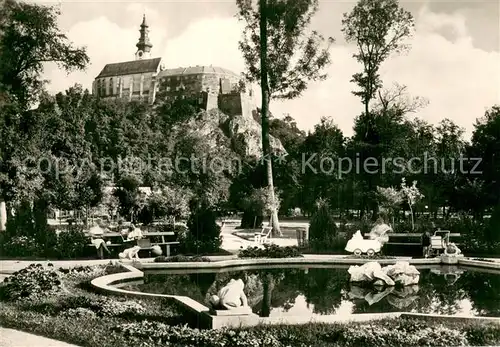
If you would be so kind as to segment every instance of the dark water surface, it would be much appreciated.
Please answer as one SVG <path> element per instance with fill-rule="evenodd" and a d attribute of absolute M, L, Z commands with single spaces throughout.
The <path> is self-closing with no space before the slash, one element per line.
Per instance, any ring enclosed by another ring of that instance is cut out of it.
<path fill-rule="evenodd" d="M 349 282 L 349 275 L 346 268 L 278 268 L 253 270 L 178 274 L 165 272 L 160 274 L 145 273 L 144 283 L 127 285 L 122 288 L 144 292 L 187 296 L 208 306 L 208 298 L 222 287 L 232 278 L 245 273 L 248 279 L 245 290 L 253 311 L 263 317 L 296 316 L 311 316 L 337 314 L 342 315 L 358 313 L 409 312 L 443 314 L 460 316 L 464 315 L 500 317 L 500 273 L 480 271 L 455 267 L 438 267 L 431 269 L 420 269 L 420 283 L 416 286 L 377 289 L 373 287 L 363 287 Z"/>

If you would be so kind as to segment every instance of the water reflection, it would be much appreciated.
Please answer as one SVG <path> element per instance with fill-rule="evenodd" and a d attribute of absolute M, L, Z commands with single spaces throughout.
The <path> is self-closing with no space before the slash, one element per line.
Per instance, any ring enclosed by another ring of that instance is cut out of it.
<path fill-rule="evenodd" d="M 500 317 L 500 275 L 466 270 L 453 267 L 443 267 L 430 270 L 421 270 L 420 285 L 404 287 L 364 287 L 350 283 L 346 269 L 324 268 L 294 269 L 272 269 L 245 271 L 246 282 L 245 291 L 253 311 L 263 317 L 291 316 L 304 315 L 312 316 L 332 314 L 343 315 L 357 313 L 395 312 L 399 311 L 456 315 L 495 316 Z M 136 285 L 130 289 L 156 293 L 184 295 L 208 305 L 208 298 L 214 294 L 232 278 L 242 273 L 223 272 L 221 273 L 186 274 L 145 274 L 144 284 Z"/>
<path fill-rule="evenodd" d="M 384 299 L 391 305 L 399 309 L 407 308 L 418 298 L 417 294 L 419 290 L 418 285 L 397 288 L 395 287 L 377 287 L 373 288 L 367 287 L 362 287 L 352 284 L 347 295 L 350 300 L 365 300 L 370 306 L 383 300 Z"/>

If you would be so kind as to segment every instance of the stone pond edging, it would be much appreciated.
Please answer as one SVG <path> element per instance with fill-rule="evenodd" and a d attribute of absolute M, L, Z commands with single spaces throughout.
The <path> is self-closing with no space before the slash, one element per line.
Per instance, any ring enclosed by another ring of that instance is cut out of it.
<path fill-rule="evenodd" d="M 499 270 L 500 272 L 500 262 L 496 262 L 490 261 L 492 262 L 486 261 L 476 260 L 468 258 L 462 258 L 458 259 L 458 264 L 461 265 L 469 267 L 475 267 L 488 269 Z"/>
<path fill-rule="evenodd" d="M 144 263 L 139 263 L 133 264 L 139 269 L 145 270 L 174 269 L 216 269 L 238 267 L 246 266 L 279 265 L 281 266 L 286 265 L 362 265 L 370 261 L 375 261 L 383 265 L 390 265 L 394 264 L 398 261 L 407 261 L 412 265 L 436 265 L 441 264 L 441 259 L 437 258 L 417 259 L 405 258 L 383 259 L 361 259 L 342 257 L 330 257 L 322 255 L 308 255 L 304 257 L 290 258 L 251 258 L 233 259 L 210 262 L 172 262 L 156 263 L 152 262 Z"/>
<path fill-rule="evenodd" d="M 161 270 L 216 269 L 273 265 L 287 266 L 300 265 L 360 265 L 374 260 L 383 265 L 389 265 L 402 260 L 407 261 L 413 265 L 438 265 L 442 263 L 441 258 L 414 259 L 359 259 L 318 256 L 310 255 L 303 258 L 284 258 L 264 259 L 260 258 L 223 260 L 210 262 L 168 263 L 159 263 L 149 262 L 145 263 L 121 264 L 127 271 L 120 273 L 102 276 L 91 281 L 92 286 L 98 291 L 109 294 L 133 297 L 149 297 L 164 298 L 172 300 L 187 310 L 187 312 L 195 315 L 200 327 L 214 329 L 225 327 L 249 327 L 264 324 L 278 325 L 285 324 L 327 323 L 377 320 L 389 318 L 410 317 L 423 319 L 428 318 L 448 320 L 467 320 L 491 322 L 500 324 L 500 318 L 461 316 L 462 317 L 439 315 L 401 312 L 358 314 L 344 315 L 346 316 L 328 315 L 315 317 L 303 316 L 279 317 L 260 317 L 256 314 L 222 316 L 212 315 L 209 308 L 194 300 L 185 296 L 148 293 L 125 290 L 118 287 L 119 284 L 140 281 L 144 276 L 143 270 Z M 500 270 L 500 263 L 460 258 L 457 264 L 471 267 Z"/>

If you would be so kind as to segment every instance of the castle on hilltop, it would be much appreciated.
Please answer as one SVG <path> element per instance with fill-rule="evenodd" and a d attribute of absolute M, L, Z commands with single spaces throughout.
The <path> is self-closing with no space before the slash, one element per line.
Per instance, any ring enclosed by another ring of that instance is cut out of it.
<path fill-rule="evenodd" d="M 135 60 L 116 63 L 106 64 L 94 81 L 92 87 L 92 93 L 102 98 L 122 98 L 130 101 L 134 100 L 155 103 L 160 97 L 164 100 L 188 99 L 194 102 L 201 108 L 207 110 L 218 108 L 223 112 L 229 115 L 250 115 L 255 106 L 251 90 L 245 90 L 242 77 L 224 68 L 212 66 L 195 66 L 166 69 L 160 57 L 152 58 L 151 53 L 152 45 L 149 38 L 149 28 L 144 14 L 140 30 L 140 36 L 136 46 Z"/>

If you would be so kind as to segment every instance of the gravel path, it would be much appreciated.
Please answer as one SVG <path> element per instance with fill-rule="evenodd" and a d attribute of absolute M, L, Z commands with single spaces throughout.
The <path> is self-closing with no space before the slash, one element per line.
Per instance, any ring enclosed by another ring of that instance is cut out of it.
<path fill-rule="evenodd" d="M 256 246 L 254 242 L 245 239 L 232 234 L 233 232 L 237 231 L 236 226 L 232 225 L 227 225 L 222 228 L 221 233 L 222 239 L 223 239 L 222 243 L 221 248 L 232 253 L 239 251 L 241 247 L 245 249 L 246 248 Z M 282 247 L 287 246 L 297 246 L 297 240 L 295 239 L 270 238 L 270 242 Z"/>

